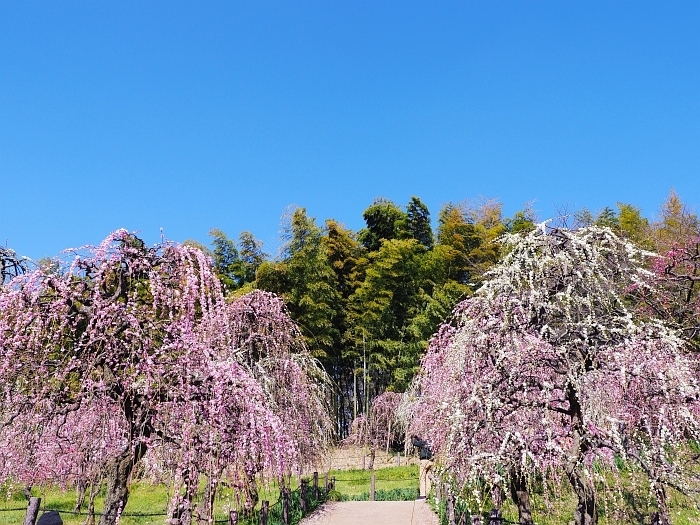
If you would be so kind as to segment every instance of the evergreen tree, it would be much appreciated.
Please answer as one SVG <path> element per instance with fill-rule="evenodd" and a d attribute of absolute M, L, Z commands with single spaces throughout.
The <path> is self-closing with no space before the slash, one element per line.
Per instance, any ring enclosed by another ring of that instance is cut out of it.
<path fill-rule="evenodd" d="M 234 241 L 228 238 L 226 234 L 220 229 L 212 228 L 208 234 L 212 237 L 213 253 L 213 257 L 214 265 L 217 275 L 224 286 L 225 291 L 229 292 L 240 287 L 242 282 L 243 265 Z"/>
<path fill-rule="evenodd" d="M 239 246 L 239 255 L 241 263 L 242 274 L 242 278 L 245 283 L 252 283 L 255 279 L 256 272 L 262 263 L 268 258 L 268 254 L 264 253 L 262 250 L 263 243 L 255 238 L 252 233 L 243 230 L 239 236 L 238 248 Z"/>
<path fill-rule="evenodd" d="M 380 393 L 387 388 L 396 388 L 396 371 L 401 354 L 409 340 L 406 328 L 412 318 L 420 308 L 422 296 L 420 286 L 420 255 L 423 251 L 422 246 L 414 239 L 393 239 L 383 241 L 380 250 L 370 253 L 364 281 L 350 298 L 349 315 L 351 323 L 350 336 L 358 356 L 366 348 L 369 358 L 372 383 L 375 393 Z M 417 354 L 411 361 L 417 366 Z"/>
<path fill-rule="evenodd" d="M 433 235 L 430 220 L 430 214 L 426 205 L 417 197 L 413 196 L 406 207 L 406 216 L 404 220 L 400 221 L 400 227 L 404 228 L 409 237 L 414 239 L 428 250 L 433 247 Z"/>
<path fill-rule="evenodd" d="M 600 211 L 595 219 L 594 224 L 600 227 L 608 227 L 615 231 L 619 231 L 619 219 L 617 213 L 611 208 L 607 206 Z"/>
<path fill-rule="evenodd" d="M 633 205 L 617 202 L 618 214 L 619 234 L 641 246 L 649 247 L 649 221 L 641 215 L 641 209 Z"/>
<path fill-rule="evenodd" d="M 217 275 L 221 281 L 227 294 L 234 293 L 238 296 L 248 292 L 255 288 L 252 284 L 256 278 L 256 271 L 268 256 L 262 250 L 262 242 L 257 240 L 250 232 L 246 231 L 241 232 L 238 245 L 221 230 L 214 228 L 208 233 L 212 239 L 213 250 L 208 249 L 195 241 L 187 241 L 185 244 L 197 247 L 212 257 Z"/>
<path fill-rule="evenodd" d="M 528 203 L 524 209 L 516 212 L 512 218 L 505 221 L 506 230 L 510 233 L 526 233 L 532 231 L 535 226 L 535 212 Z"/>
<path fill-rule="evenodd" d="M 366 227 L 359 232 L 358 239 L 368 251 L 376 251 L 380 249 L 382 240 L 390 240 L 399 237 L 401 223 L 406 220 L 406 214 L 391 201 L 383 198 L 378 198 L 363 212 L 363 217 L 366 223 Z"/>

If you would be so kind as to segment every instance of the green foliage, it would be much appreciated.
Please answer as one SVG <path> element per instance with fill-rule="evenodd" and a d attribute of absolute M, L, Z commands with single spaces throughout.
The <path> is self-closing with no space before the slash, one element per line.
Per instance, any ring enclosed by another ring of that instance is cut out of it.
<path fill-rule="evenodd" d="M 401 228 L 403 224 L 407 221 L 407 217 L 405 213 L 391 201 L 382 198 L 378 198 L 364 211 L 363 216 L 367 226 L 359 232 L 358 238 L 361 243 L 367 250 L 371 252 L 379 250 L 383 240 L 391 240 L 400 236 Z"/>
<path fill-rule="evenodd" d="M 618 212 L 618 222 L 619 234 L 642 246 L 648 247 L 649 243 L 649 221 L 641 215 L 641 211 L 638 207 L 628 204 L 617 202 Z"/>
<path fill-rule="evenodd" d="M 341 294 L 339 290 L 338 278 L 333 268 L 323 241 L 323 230 L 317 226 L 313 218 L 308 217 L 304 208 L 297 208 L 292 214 L 286 232 L 285 258 L 280 262 L 261 265 L 258 274 L 258 286 L 262 288 L 282 295 L 294 320 L 298 323 L 313 355 L 325 362 L 332 358 L 334 349 L 338 349 L 340 336 L 335 320 L 340 311 Z"/>
<path fill-rule="evenodd" d="M 268 255 L 262 251 L 262 243 L 256 240 L 250 232 L 244 231 L 240 234 L 238 245 L 232 240 L 221 230 L 215 228 L 210 230 L 209 234 L 212 239 L 213 250 L 209 250 L 197 244 L 200 249 L 211 254 L 217 275 L 224 286 L 224 290 L 228 293 L 241 289 L 255 280 L 256 272 Z"/>
<path fill-rule="evenodd" d="M 413 238 L 428 250 L 433 246 L 433 235 L 430 220 L 430 214 L 426 205 L 417 197 L 413 196 L 407 206 L 405 219 L 399 220 L 399 227 L 409 238 Z"/>
<path fill-rule="evenodd" d="M 619 230 L 619 219 L 616 212 L 610 207 L 606 207 L 602 210 L 601 210 L 595 219 L 594 224 L 601 227 L 608 227 L 615 231 Z"/>
<path fill-rule="evenodd" d="M 505 222 L 505 227 L 509 233 L 526 233 L 533 230 L 535 226 L 535 217 L 534 212 L 528 205 L 524 210 L 518 211 L 514 214 L 513 218 L 507 219 Z"/>

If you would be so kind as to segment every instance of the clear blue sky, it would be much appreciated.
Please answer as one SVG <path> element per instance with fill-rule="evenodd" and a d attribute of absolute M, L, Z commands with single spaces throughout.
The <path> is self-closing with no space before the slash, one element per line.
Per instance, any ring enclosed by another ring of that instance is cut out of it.
<path fill-rule="evenodd" d="M 639 206 L 652 217 L 673 186 L 691 207 L 700 202 L 700 2 L 483 1 L 479 2 L 300 1 L 296 2 L 41 2 L 0 0 L 0 238 L 20 253 L 36 258 L 55 254 L 63 248 L 98 242 L 116 227 L 138 230 L 149 243 L 158 241 L 161 226 L 169 239 L 206 241 L 209 228 L 218 226 L 234 238 L 243 229 L 251 231 L 275 253 L 281 214 L 288 205 L 302 205 L 321 222 L 330 216 L 355 229 L 362 227 L 361 212 L 379 195 L 404 205 L 412 194 L 423 198 L 435 217 L 442 203 L 481 196 L 498 198 L 509 215 L 531 200 L 543 219 L 562 207 L 599 209 L 622 200 Z"/>

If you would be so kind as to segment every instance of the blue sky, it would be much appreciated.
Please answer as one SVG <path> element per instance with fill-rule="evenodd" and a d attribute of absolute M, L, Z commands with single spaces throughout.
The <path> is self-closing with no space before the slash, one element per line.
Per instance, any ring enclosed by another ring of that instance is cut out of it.
<path fill-rule="evenodd" d="M 621 201 L 637 205 L 652 217 L 673 186 L 692 208 L 700 203 L 700 3 L 696 2 L 349 2 L 41 2 L 0 0 L 0 238 L 20 253 L 36 258 L 55 254 L 64 248 L 98 242 L 116 227 L 138 230 L 149 243 L 158 241 L 161 226 L 169 239 L 206 241 L 209 228 L 219 227 L 233 237 L 245 228 L 264 241 L 268 252 L 276 252 L 281 215 L 288 205 L 302 205 L 320 222 L 332 216 L 355 230 L 362 226 L 361 212 L 379 195 L 404 205 L 413 194 L 422 198 L 435 216 L 443 203 L 481 197 L 498 198 L 509 215 L 531 200 L 543 220 L 561 209 L 599 208 Z"/>

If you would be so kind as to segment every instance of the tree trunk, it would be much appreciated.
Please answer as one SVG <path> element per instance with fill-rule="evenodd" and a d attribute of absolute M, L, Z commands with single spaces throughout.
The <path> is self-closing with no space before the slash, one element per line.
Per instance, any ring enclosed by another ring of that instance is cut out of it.
<path fill-rule="evenodd" d="M 575 525 L 597 525 L 597 512 L 594 487 L 591 481 L 587 479 L 581 469 L 582 459 L 589 448 L 589 444 L 585 436 L 581 405 L 576 390 L 570 385 L 567 391 L 567 398 L 571 415 L 572 437 L 572 445 L 568 455 L 565 467 L 566 474 L 578 499 L 577 505 L 574 515 Z"/>
<path fill-rule="evenodd" d="M 500 482 L 493 484 L 491 491 L 493 508 L 499 510 L 502 508 L 503 500 L 503 490 L 502 486 Z"/>
<path fill-rule="evenodd" d="M 79 514 L 81 513 L 82 507 L 85 501 L 87 484 L 84 480 L 79 480 L 76 485 L 76 503 L 74 509 L 74 513 Z"/>
<path fill-rule="evenodd" d="M 97 485 L 94 481 L 91 482 L 89 499 L 88 503 L 87 516 L 85 523 L 85 525 L 95 525 L 95 499 L 99 491 L 101 484 L 101 480 Z"/>
<path fill-rule="evenodd" d="M 194 504 L 198 490 L 199 472 L 193 467 L 189 467 L 184 470 L 182 474 L 185 492 L 178 509 L 179 525 L 190 525 L 193 521 Z"/>
<path fill-rule="evenodd" d="M 667 503 L 667 497 L 664 485 L 658 481 L 653 485 L 653 489 L 658 503 L 657 522 L 660 525 L 670 525 L 670 518 L 669 511 Z"/>
<path fill-rule="evenodd" d="M 594 488 L 591 483 L 576 466 L 569 463 L 566 468 L 566 474 L 578 498 L 578 502 L 574 515 L 574 520 L 576 525 L 597 525 L 597 513 Z"/>
<path fill-rule="evenodd" d="M 518 509 L 519 523 L 521 524 L 532 525 L 533 523 L 526 478 L 519 466 L 513 466 L 510 470 L 510 478 L 509 483 L 511 498 Z"/>
<path fill-rule="evenodd" d="M 370 457 L 369 461 L 368 470 L 373 470 L 376 453 L 376 449 L 373 447 L 371 447 L 370 452 Z"/>
<path fill-rule="evenodd" d="M 123 452 L 108 464 L 106 470 L 107 486 L 103 514 L 100 519 L 99 525 L 115 525 L 118 517 L 124 509 L 128 501 L 129 491 L 128 483 L 132 472 L 137 462 L 145 455 L 146 447 L 144 443 L 140 443 L 133 449 L 129 448 Z"/>
<path fill-rule="evenodd" d="M 218 480 L 220 476 L 220 473 L 211 473 L 207 478 L 201 502 L 198 506 L 196 512 L 198 519 L 201 523 L 205 523 L 209 524 L 213 523 L 213 518 L 214 514 L 213 511 L 216 493 L 218 486 Z"/>
<path fill-rule="evenodd" d="M 41 497 L 32 497 L 29 501 L 24 520 L 23 525 L 35 525 L 40 508 L 41 501 Z"/>
<path fill-rule="evenodd" d="M 259 495 L 257 485 L 256 472 L 253 470 L 246 469 L 246 478 L 245 493 L 246 499 L 244 509 L 247 516 L 251 515 L 255 508 L 259 500 Z"/>

